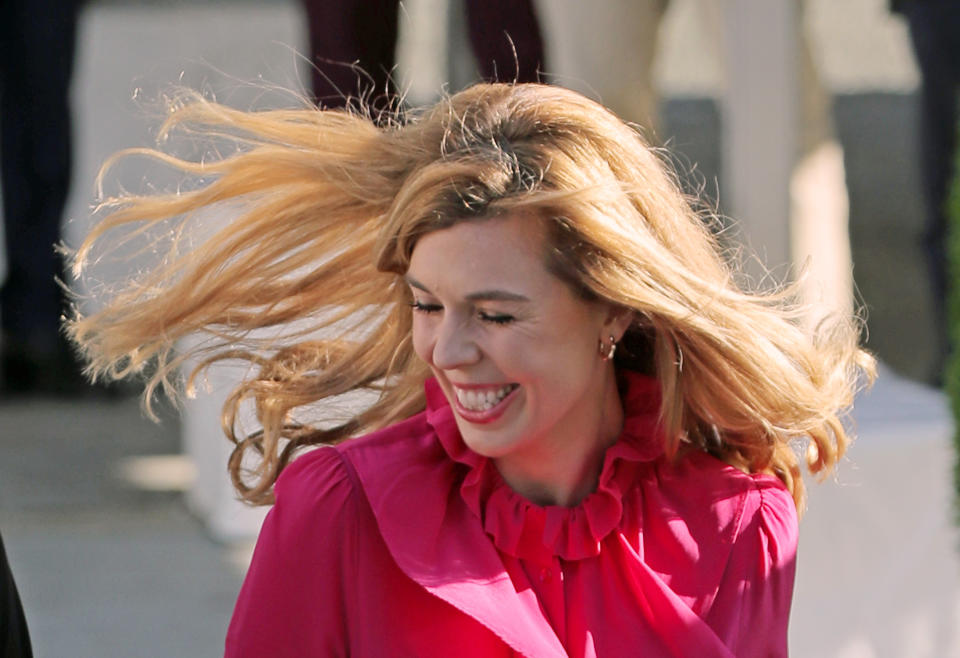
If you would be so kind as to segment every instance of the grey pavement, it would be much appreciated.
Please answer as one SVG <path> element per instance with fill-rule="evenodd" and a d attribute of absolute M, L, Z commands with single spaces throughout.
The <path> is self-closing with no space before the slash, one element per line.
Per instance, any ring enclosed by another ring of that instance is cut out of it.
<path fill-rule="evenodd" d="M 178 423 L 170 416 L 159 426 L 144 418 L 135 399 L 94 402 L 8 401 L 0 404 L 0 525 L 20 589 L 37 657 L 215 656 L 222 654 L 223 635 L 244 570 L 233 558 L 234 548 L 216 544 L 186 509 L 179 491 L 143 490 L 124 480 L 120 466 L 130 457 L 177 453 L 179 449 Z"/>
<path fill-rule="evenodd" d="M 960 658 L 960 536 L 957 531 L 951 471 L 955 457 L 951 442 L 953 425 L 945 396 L 882 367 L 876 387 L 858 397 L 853 420 L 859 437 L 834 475 L 821 485 L 808 477 L 809 507 L 801 523 L 797 581 L 791 627 L 791 648 L 794 656 L 850 658 Z"/>

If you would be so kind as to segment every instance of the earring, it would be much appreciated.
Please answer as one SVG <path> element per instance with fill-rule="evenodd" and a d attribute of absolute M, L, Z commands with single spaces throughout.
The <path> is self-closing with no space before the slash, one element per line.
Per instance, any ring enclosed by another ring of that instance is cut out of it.
<path fill-rule="evenodd" d="M 602 361 L 608 361 L 612 360 L 615 354 L 617 347 L 616 338 L 610 334 L 609 339 L 610 342 L 609 347 L 605 345 L 602 339 L 599 340 L 599 351 Z"/>

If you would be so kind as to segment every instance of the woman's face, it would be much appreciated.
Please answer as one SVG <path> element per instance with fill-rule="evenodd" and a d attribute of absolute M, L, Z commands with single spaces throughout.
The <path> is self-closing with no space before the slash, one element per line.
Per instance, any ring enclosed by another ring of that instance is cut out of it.
<path fill-rule="evenodd" d="M 613 379 L 611 363 L 601 358 L 597 341 L 609 344 L 610 333 L 619 339 L 628 323 L 624 313 L 615 313 L 608 304 L 586 302 L 544 267 L 545 237 L 541 223 L 530 216 L 510 215 L 498 218 L 465 222 L 423 236 L 415 246 L 406 278 L 413 295 L 413 337 L 416 353 L 429 365 L 450 402 L 465 443 L 476 452 L 495 459 L 535 463 L 597 433 L 604 421 L 604 403 Z"/>

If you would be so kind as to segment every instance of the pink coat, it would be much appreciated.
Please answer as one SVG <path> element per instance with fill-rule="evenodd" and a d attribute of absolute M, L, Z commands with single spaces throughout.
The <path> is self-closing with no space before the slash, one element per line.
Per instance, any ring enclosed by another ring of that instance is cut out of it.
<path fill-rule="evenodd" d="M 628 374 L 625 427 L 618 442 L 607 450 L 597 490 L 576 507 L 537 507 L 505 485 L 491 462 L 466 448 L 459 437 L 452 410 L 435 382 L 427 381 L 428 410 L 401 423 L 334 448 L 321 448 L 303 455 L 285 470 L 276 485 L 276 504 L 266 519 L 226 637 L 226 656 L 275 657 L 341 656 L 368 657 L 418 656 L 574 658 L 636 656 L 785 656 L 797 540 L 797 515 L 789 493 L 775 477 L 746 474 L 702 453 L 692 453 L 672 465 L 662 454 L 662 437 L 656 432 L 657 384 L 649 378 Z"/>

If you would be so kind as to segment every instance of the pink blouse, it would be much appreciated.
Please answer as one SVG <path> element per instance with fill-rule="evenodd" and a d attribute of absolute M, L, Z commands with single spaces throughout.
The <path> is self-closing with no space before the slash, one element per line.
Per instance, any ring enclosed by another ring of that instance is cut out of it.
<path fill-rule="evenodd" d="M 623 435 L 606 453 L 597 490 L 575 507 L 536 506 L 509 489 L 490 460 L 471 452 L 461 441 L 450 406 L 436 382 L 427 381 L 427 411 L 361 439 L 304 454 L 285 470 L 276 485 L 276 503 L 265 522 L 226 638 L 226 656 L 417 656 L 514 656 L 571 658 L 635 656 L 784 656 L 795 566 L 797 519 L 792 497 L 776 477 L 745 474 L 705 454 L 693 452 L 674 464 L 665 458 L 657 429 L 658 387 L 653 379 L 628 373 Z"/>

